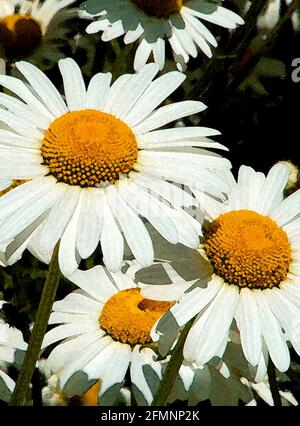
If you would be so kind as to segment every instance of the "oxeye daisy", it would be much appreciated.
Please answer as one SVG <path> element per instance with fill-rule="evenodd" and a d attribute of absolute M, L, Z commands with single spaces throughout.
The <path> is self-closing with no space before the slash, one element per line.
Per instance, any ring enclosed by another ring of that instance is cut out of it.
<path fill-rule="evenodd" d="M 172 306 L 172 302 L 158 302 L 144 298 L 140 293 L 140 287 L 127 275 L 121 272 L 110 273 L 102 267 L 97 266 L 87 271 L 77 271 L 69 278 L 81 289 L 70 294 L 64 300 L 55 302 L 49 324 L 60 324 L 49 331 L 44 337 L 43 348 L 63 340 L 52 350 L 45 364 L 45 372 L 46 376 L 56 375 L 58 379 L 58 388 L 69 397 L 77 394 L 75 374 L 86 375 L 89 385 L 94 382 L 100 380 L 99 398 L 105 398 L 105 393 L 122 385 L 129 367 L 131 382 L 149 405 L 153 398 L 151 388 L 144 375 L 145 368 L 152 371 L 154 375 L 161 378 L 161 364 L 156 360 L 157 356 L 151 348 L 146 346 L 152 343 L 150 332 L 155 322 Z"/>
<path fill-rule="evenodd" d="M 179 118 L 200 112 L 206 108 L 203 103 L 196 101 L 184 101 L 157 108 L 184 80 L 185 76 L 178 72 L 171 72 L 153 80 L 158 71 L 157 64 L 148 64 L 139 73 L 123 75 L 111 85 L 111 75 L 99 73 L 94 76 L 86 90 L 79 66 L 71 59 L 59 61 L 65 92 L 65 102 L 55 87 L 39 69 L 25 61 L 15 64 L 27 80 L 28 84 L 10 76 L 0 76 L 0 84 L 18 96 L 18 98 L 0 93 L 0 120 L 3 124 L 0 134 L 0 170 L 2 179 L 27 181 L 0 197 L 0 245 L 6 247 L 1 256 L 6 260 L 22 245 L 22 252 L 34 237 L 37 250 L 49 256 L 60 238 L 59 260 L 62 273 L 68 276 L 76 270 L 81 259 L 89 257 L 100 243 L 104 262 L 110 270 L 116 271 L 121 268 L 124 250 L 124 237 L 136 259 L 145 267 L 154 262 L 152 241 L 140 216 L 146 218 L 163 237 L 173 244 L 180 242 L 191 247 L 198 247 L 199 223 L 180 207 L 199 203 L 186 191 L 178 187 L 178 183 L 195 187 L 212 194 L 219 195 L 228 189 L 225 181 L 215 172 L 230 168 L 229 161 L 203 148 L 225 148 L 207 137 L 220 133 L 212 128 L 192 127 L 156 130 Z"/>
<path fill-rule="evenodd" d="M 204 0 L 117 0 L 113 1 L 107 0 L 100 0 L 92 10 L 87 3 L 86 7 L 88 12 L 100 14 L 98 20 L 90 24 L 87 28 L 88 34 L 103 31 L 102 40 L 108 41 L 124 35 L 124 44 L 129 44 L 139 40 L 139 46 L 135 54 L 134 68 L 138 71 L 147 61 L 152 53 L 154 60 L 162 70 L 165 64 L 165 39 L 169 42 L 178 68 L 182 71 L 182 65 L 188 63 L 190 55 L 195 58 L 198 53 L 198 47 L 211 59 L 212 55 L 211 46 L 216 47 L 218 43 L 216 39 L 202 21 L 206 21 L 230 29 L 235 29 L 238 24 L 244 24 L 243 19 L 235 13 L 223 7 Z"/>
<path fill-rule="evenodd" d="M 0 363 L 13 364 L 15 361 L 17 351 L 26 351 L 27 347 L 27 343 L 23 339 L 21 331 L 14 327 L 12 327 L 8 324 L 0 317 Z M 0 366 L 0 399 L 7 401 L 9 401 L 12 392 L 13 392 L 15 384 L 13 380 L 8 376 L 4 370 L 3 371 Z M 2 307 L 6 302 L 4 301 L 0 301 L 0 311 Z"/>
<path fill-rule="evenodd" d="M 47 0 L 43 1 L 37 0 L 1 0 L 0 5 L 0 50 L 9 62 L 22 58 L 29 57 L 35 59 L 31 56 L 35 53 L 37 61 L 41 62 L 49 59 L 54 53 L 51 43 L 63 35 L 62 30 L 56 25 L 61 23 L 57 20 L 58 12 L 75 2 L 75 0 Z M 58 60 L 61 56 L 61 53 L 56 55 Z M 47 48 L 43 50 L 43 46 Z"/>
<path fill-rule="evenodd" d="M 227 202 L 222 202 L 202 194 L 196 193 L 205 211 L 207 220 L 203 227 L 203 243 L 199 250 L 210 262 L 214 270 L 212 277 L 205 288 L 195 288 L 183 296 L 181 300 L 170 310 L 180 327 L 196 315 L 195 321 L 185 342 L 184 351 L 184 358 L 201 365 L 210 360 L 214 355 L 223 353 L 227 345 L 230 328 L 234 318 L 240 333 L 241 343 L 245 357 L 252 366 L 260 365 L 264 358 L 263 354 L 268 352 L 277 369 L 283 372 L 289 368 L 290 362 L 288 342 L 300 353 L 300 278 L 299 237 L 300 229 L 299 210 L 300 190 L 283 199 L 283 192 L 289 177 L 289 169 L 280 163 L 272 168 L 267 176 L 243 165 L 239 172 L 238 183 L 231 176 L 232 186 Z M 146 297 L 152 296 L 150 291 L 142 294 Z M 266 369 L 264 361 L 260 368 Z M 160 290 L 156 290 L 156 299 Z"/>
<path fill-rule="evenodd" d="M 98 406 L 99 381 L 98 381 L 92 386 L 83 394 L 79 396 L 74 396 L 73 398 L 69 398 L 60 391 L 58 385 L 58 378 L 56 375 L 52 375 L 51 377 L 46 380 L 46 386 L 42 389 L 42 393 L 43 405 L 48 406 Z"/>

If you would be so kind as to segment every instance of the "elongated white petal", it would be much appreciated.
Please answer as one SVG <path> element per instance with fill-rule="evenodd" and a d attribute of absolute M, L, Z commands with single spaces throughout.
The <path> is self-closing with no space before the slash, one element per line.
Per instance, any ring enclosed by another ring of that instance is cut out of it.
<path fill-rule="evenodd" d="M 86 108 L 87 103 L 87 99 L 85 86 L 81 71 L 79 67 L 75 61 L 70 58 L 67 58 L 59 61 L 59 68 L 63 78 L 64 87 L 66 99 L 67 104 L 70 111 L 76 111 L 81 110 Z"/>
<path fill-rule="evenodd" d="M 65 104 L 60 94 L 52 82 L 36 67 L 28 62 L 21 61 L 21 62 L 16 63 L 16 66 L 28 81 L 40 98 L 44 100 L 48 109 L 56 118 L 66 113 L 67 109 Z"/>
<path fill-rule="evenodd" d="M 279 324 L 277 320 L 273 314 L 262 291 L 258 292 L 255 292 L 256 301 L 258 308 L 259 313 L 262 332 L 265 341 L 272 360 L 279 371 L 285 371 L 288 369 L 290 362 L 290 357 L 286 342 Z"/>
<path fill-rule="evenodd" d="M 151 239 L 142 221 L 138 216 L 119 195 L 117 190 L 112 186 L 108 188 L 107 195 L 109 203 L 111 207 L 129 246 L 136 259 L 144 266 L 149 266 L 152 264 L 154 255 L 152 243 Z"/>
<path fill-rule="evenodd" d="M 196 315 L 210 303 L 215 297 L 223 284 L 222 280 L 215 277 L 208 283 L 207 289 L 196 288 L 190 292 L 186 294 L 182 300 L 171 308 L 171 312 L 180 326 L 185 324 L 192 318 Z"/>
<path fill-rule="evenodd" d="M 261 336 L 261 330 L 257 306 L 254 298 L 253 298 L 251 290 L 246 288 L 241 290 L 240 294 L 238 307 L 235 316 L 240 333 L 243 349 L 245 356 L 250 363 L 254 366 L 258 364 L 261 354 L 262 339 Z"/>
<path fill-rule="evenodd" d="M 144 94 L 140 101 L 136 103 L 136 104 L 125 118 L 126 122 L 132 126 L 136 126 L 140 123 L 158 106 L 184 81 L 185 77 L 184 75 L 178 72 L 170 72 L 158 78 L 151 83 Z"/>
<path fill-rule="evenodd" d="M 105 303 L 117 290 L 114 286 L 112 281 L 106 273 L 104 268 L 100 266 L 96 266 L 86 271 L 76 270 L 69 278 L 73 283 L 97 300 L 102 301 L 100 302 Z"/>
<path fill-rule="evenodd" d="M 103 254 L 104 264 L 112 271 L 116 271 L 120 270 L 123 258 L 124 248 L 124 240 L 122 235 L 118 227 L 113 214 L 109 205 L 107 201 L 105 196 L 103 199 L 103 206 L 104 210 L 103 219 L 103 224 L 101 238 L 101 246 Z"/>
<path fill-rule="evenodd" d="M 102 110 L 104 109 L 109 92 L 112 77 L 111 73 L 99 73 L 94 75 L 89 84 L 87 91 L 87 108 Z"/>

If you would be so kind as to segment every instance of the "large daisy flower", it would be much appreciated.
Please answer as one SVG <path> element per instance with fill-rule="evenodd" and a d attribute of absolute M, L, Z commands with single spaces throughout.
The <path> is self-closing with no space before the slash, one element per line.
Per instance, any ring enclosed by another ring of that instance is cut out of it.
<path fill-rule="evenodd" d="M 107 391 L 121 387 L 129 366 L 132 385 L 136 387 L 137 396 L 140 395 L 149 405 L 154 397 L 151 388 L 144 375 L 145 369 L 159 379 L 162 374 L 161 362 L 156 361 L 157 355 L 150 347 L 144 346 L 151 343 L 150 331 L 155 322 L 172 306 L 172 302 L 158 302 L 146 299 L 140 294 L 140 287 L 128 276 L 120 272 L 110 274 L 103 267 L 97 266 L 87 271 L 76 271 L 70 279 L 82 289 L 69 294 L 64 300 L 55 302 L 49 324 L 60 324 L 48 332 L 44 337 L 43 348 L 63 340 L 50 354 L 45 365 L 45 374 L 49 376 L 55 374 L 58 379 L 58 388 L 70 397 L 78 393 L 76 386 L 76 373 L 80 372 L 86 375 L 89 386 L 93 381 L 100 380 L 99 397 L 103 404 L 106 399 L 104 395 Z M 84 386 L 81 378 L 80 387 Z"/>
<path fill-rule="evenodd" d="M 17 351 L 26 351 L 27 347 L 27 343 L 23 341 L 23 336 L 20 330 L 14 327 L 9 326 L 4 320 L 0 318 L 0 363 L 11 364 L 15 363 L 16 355 Z M 8 402 L 12 393 L 14 389 L 15 384 L 13 380 L 8 376 L 4 370 L 0 368 L 0 399 L 4 400 Z M 6 302 L 0 300 L 0 310 Z"/>
<path fill-rule="evenodd" d="M 79 67 L 71 58 L 59 61 L 65 92 L 65 101 L 54 86 L 38 68 L 25 62 L 15 64 L 27 80 L 28 84 L 9 76 L 0 76 L 0 84 L 16 94 L 18 98 L 0 93 L 0 120 L 4 127 L 0 132 L 0 170 L 2 179 L 28 180 L 0 197 L 0 244 L 6 261 L 18 250 L 23 251 L 34 237 L 38 251 L 50 254 L 60 238 L 59 262 L 63 274 L 70 275 L 77 269 L 80 259 L 90 257 L 100 241 L 104 262 L 110 270 L 116 271 L 121 268 L 124 249 L 124 236 L 135 258 L 145 267 L 153 262 L 152 242 L 140 215 L 147 219 L 165 239 L 172 243 L 181 242 L 190 247 L 198 246 L 199 223 L 179 206 L 197 205 L 195 198 L 175 184 L 186 184 L 216 195 L 229 188 L 216 172 L 230 167 L 229 161 L 203 148 L 225 148 L 206 137 L 218 134 L 217 130 L 201 127 L 191 127 L 156 130 L 175 120 L 204 110 L 205 106 L 199 101 L 186 101 L 155 108 L 181 84 L 185 76 L 178 72 L 170 72 L 152 81 L 159 70 L 157 64 L 148 64 L 139 73 L 123 75 L 111 85 L 111 75 L 99 73 L 94 76 L 86 89 Z"/>
<path fill-rule="evenodd" d="M 139 46 L 136 52 L 134 63 L 134 67 L 137 71 L 146 63 L 152 53 L 156 62 L 162 70 L 165 64 L 165 40 L 169 40 L 177 66 L 182 70 L 182 65 L 188 62 L 190 56 L 197 57 L 199 47 L 208 57 L 212 57 L 211 46 L 216 47 L 218 43 L 216 39 L 201 21 L 206 21 L 230 29 L 235 29 L 238 24 L 244 24 L 243 19 L 233 12 L 221 6 L 210 3 L 205 0 L 118 0 L 100 0 L 95 8 L 90 8 L 87 2 L 86 7 L 88 12 L 95 13 L 100 16 L 98 20 L 90 24 L 87 28 L 87 33 L 95 33 L 103 30 L 102 41 L 108 41 L 124 35 L 124 40 L 126 44 L 132 43 L 139 39 Z"/>
<path fill-rule="evenodd" d="M 10 62 L 16 59 L 31 56 L 34 52 L 41 60 L 48 56 L 49 59 L 54 52 L 51 45 L 52 41 L 56 40 L 64 33 L 59 34 L 61 30 L 55 25 L 52 29 L 51 26 L 55 21 L 60 11 L 75 2 L 75 0 L 47 0 L 43 1 L 37 0 L 1 0 L 0 5 L 0 50 Z M 48 51 L 48 55 L 45 48 L 40 52 L 42 45 L 47 46 Z"/>
<path fill-rule="evenodd" d="M 299 208 L 300 194 L 299 190 L 283 200 L 283 192 L 289 177 L 289 169 L 280 163 L 272 168 L 267 176 L 256 172 L 252 168 L 241 166 L 237 184 L 231 175 L 232 189 L 226 202 L 222 202 L 197 192 L 205 211 L 207 220 L 203 227 L 203 244 L 199 250 L 211 263 L 214 273 L 206 288 L 196 288 L 185 294 L 178 304 L 170 310 L 180 327 L 196 315 L 195 321 L 185 342 L 184 357 L 201 365 L 210 360 L 216 354 L 222 355 L 227 345 L 231 325 L 234 318 L 239 330 L 242 347 L 246 358 L 251 365 L 257 366 L 265 372 L 264 353 L 269 354 L 276 367 L 281 371 L 288 370 L 290 363 L 288 341 L 300 355 L 300 278 L 299 237 L 300 229 Z M 160 289 L 156 290 L 157 297 Z M 151 296 L 146 292 L 145 297 Z"/>

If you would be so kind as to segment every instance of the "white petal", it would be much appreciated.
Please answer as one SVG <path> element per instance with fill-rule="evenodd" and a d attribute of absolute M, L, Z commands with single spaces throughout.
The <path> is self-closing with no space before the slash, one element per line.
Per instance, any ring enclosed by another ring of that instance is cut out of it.
<path fill-rule="evenodd" d="M 263 291 L 255 292 L 256 301 L 258 308 L 259 313 L 262 332 L 265 341 L 272 360 L 279 371 L 285 371 L 289 368 L 290 362 L 290 357 L 286 342 L 284 338 L 283 334 L 276 318 L 275 318 L 263 293 Z"/>
<path fill-rule="evenodd" d="M 238 327 L 240 331 L 241 342 L 246 359 L 254 366 L 258 364 L 261 354 L 262 339 L 261 336 L 261 330 L 259 318 L 258 311 L 255 300 L 252 296 L 252 291 L 246 288 L 240 291 L 239 303 L 235 317 L 236 318 Z"/>
<path fill-rule="evenodd" d="M 298 190 L 289 196 L 279 204 L 271 214 L 271 217 L 276 221 L 279 226 L 283 226 L 298 215 L 299 215 L 300 211 L 299 204 L 300 206 L 300 190 Z"/>
<path fill-rule="evenodd" d="M 126 115 L 131 109 L 139 100 L 157 73 L 158 71 L 158 66 L 155 64 L 148 64 L 143 67 L 137 74 L 133 75 L 124 88 L 121 92 L 118 100 L 118 104 L 114 107 L 113 111 L 116 116 L 120 118 L 126 118 Z"/>
<path fill-rule="evenodd" d="M 143 395 L 149 405 L 153 402 L 153 396 L 147 380 L 144 375 L 143 366 L 148 365 L 150 366 L 161 374 L 161 365 L 159 362 L 155 362 L 155 355 L 153 351 L 149 348 L 145 348 L 141 350 L 140 346 L 136 346 L 133 350 L 131 360 L 130 375 L 132 383 L 138 388 Z"/>
<path fill-rule="evenodd" d="M 81 191 L 76 187 L 71 188 L 66 188 L 62 193 L 53 206 L 43 225 L 39 239 L 39 250 L 46 253 L 50 252 L 54 249 L 55 245 L 62 235 L 71 217 L 72 217 L 79 199 L 80 193 Z M 62 186 L 66 186 L 63 183 Z"/>
<path fill-rule="evenodd" d="M 229 331 L 237 306 L 239 295 L 238 289 L 234 286 L 229 286 L 225 283 L 219 291 L 212 304 L 209 314 L 201 327 L 201 333 L 197 342 L 197 349 L 195 355 L 195 360 L 197 364 L 201 365 L 207 362 L 219 352 L 219 349 Z M 219 315 L 221 311 L 223 315 Z M 201 317 L 198 321 L 201 321 Z"/>
<path fill-rule="evenodd" d="M 193 289 L 193 290 L 185 295 L 180 302 L 173 306 L 170 310 L 179 325 L 182 326 L 188 322 L 192 318 L 196 315 L 210 303 L 215 297 L 219 291 L 223 284 L 222 280 L 216 277 L 212 277 L 214 278 L 208 283 L 207 289 L 197 288 Z"/>
<path fill-rule="evenodd" d="M 175 72 L 170 72 L 158 78 L 151 83 L 141 98 L 139 102 L 137 102 L 130 112 L 125 118 L 125 121 L 132 126 L 137 126 L 140 122 L 143 126 L 143 120 L 158 106 L 172 93 L 182 84 L 186 77 L 182 74 L 178 72 L 174 71 Z"/>
<path fill-rule="evenodd" d="M 78 224 L 79 216 L 82 200 L 82 191 L 81 191 L 79 200 L 76 207 L 75 211 L 64 232 L 62 236 L 59 248 L 59 263 L 62 274 L 67 277 L 73 274 L 78 267 L 80 261 L 80 257 L 76 250 L 76 241 Z"/>
<path fill-rule="evenodd" d="M 44 100 L 48 109 L 55 116 L 53 117 L 58 117 L 67 113 L 67 109 L 65 104 L 60 94 L 52 82 L 36 67 L 28 62 L 21 61 L 16 63 L 16 66 L 28 81 L 40 98 Z"/>
<path fill-rule="evenodd" d="M 72 282 L 82 289 L 94 298 L 104 303 L 117 291 L 112 282 L 106 273 L 104 268 L 100 266 L 96 266 L 86 271 L 77 270 L 74 274 L 72 274 L 69 278 Z"/>
<path fill-rule="evenodd" d="M 42 348 L 45 348 L 50 345 L 54 343 L 69 337 L 80 335 L 80 334 L 88 331 L 92 331 L 91 328 L 91 324 L 89 323 L 83 323 L 79 324 L 75 323 L 73 324 L 66 324 L 60 325 L 47 332 L 44 338 Z M 95 325 L 94 329 L 97 329 L 96 323 Z"/>
<path fill-rule="evenodd" d="M 138 216 L 119 195 L 114 186 L 110 186 L 107 190 L 107 197 L 111 208 L 112 208 L 114 215 L 117 220 L 131 250 L 136 259 L 144 266 L 150 266 L 153 262 L 154 255 L 152 241 L 142 221 Z"/>
<path fill-rule="evenodd" d="M 124 74 L 115 81 L 110 88 L 106 103 L 104 108 L 105 112 L 114 114 L 115 116 L 114 110 L 115 112 L 116 105 L 118 105 L 118 100 L 125 87 L 126 87 L 129 81 L 131 80 L 132 76 L 129 74 Z"/>
<path fill-rule="evenodd" d="M 281 164 L 275 164 L 270 171 L 261 189 L 261 193 L 258 200 L 256 210 L 262 214 L 267 214 L 282 201 L 283 195 L 283 191 L 285 187 L 288 180 L 289 175 L 289 171 L 288 167 Z"/>
<path fill-rule="evenodd" d="M 115 342 L 111 344 L 113 351 L 113 353 L 109 359 L 109 363 L 110 367 L 109 369 L 106 368 L 101 376 L 100 399 L 101 401 L 101 395 L 107 390 L 115 384 L 122 382 L 125 376 L 126 372 L 128 368 L 131 357 L 131 347 L 128 345 L 122 344 L 118 342 Z"/>
<path fill-rule="evenodd" d="M 108 337 L 104 337 L 88 346 L 85 350 L 81 352 L 79 356 L 73 358 L 64 369 L 60 375 L 60 385 L 62 389 L 65 386 L 70 377 L 76 372 L 81 370 L 87 373 L 86 369 L 88 364 L 92 362 L 100 356 L 101 356 L 107 347 L 109 347 L 111 339 Z"/>
<path fill-rule="evenodd" d="M 111 73 L 99 73 L 94 75 L 89 84 L 87 91 L 87 108 L 100 110 L 104 109 L 108 96 L 112 77 Z"/>
<path fill-rule="evenodd" d="M 206 109 L 206 106 L 200 102 L 196 101 L 183 101 L 177 103 L 164 106 L 160 108 L 153 113 L 147 118 L 137 126 L 135 128 L 135 132 L 143 134 L 159 128 L 169 123 L 177 120 L 184 117 L 198 113 Z"/>
<path fill-rule="evenodd" d="M 98 190 L 94 190 L 90 189 L 90 190 L 83 191 L 83 198 L 79 215 L 77 233 L 76 245 L 81 258 L 84 259 L 88 258 L 95 250 L 99 242 L 102 228 L 102 218 L 97 215 L 98 209 L 97 204 L 99 203 Z"/>
<path fill-rule="evenodd" d="M 152 51 L 152 43 L 147 43 L 146 39 L 142 39 L 136 51 L 135 57 L 134 60 L 134 69 L 135 71 L 139 71 L 147 62 Z"/>
<path fill-rule="evenodd" d="M 122 181 L 119 186 L 119 193 L 132 209 L 136 211 L 138 215 L 145 217 L 163 237 L 167 239 L 171 243 L 178 243 L 178 233 L 175 225 L 171 218 L 167 214 L 167 208 L 155 198 L 151 196 L 137 186 L 132 183 L 128 183 L 127 181 Z"/>
<path fill-rule="evenodd" d="M 103 254 L 103 259 L 105 264 L 109 270 L 113 271 L 117 271 L 121 269 L 123 259 L 124 249 L 124 240 L 122 235 L 117 225 L 112 212 L 109 205 L 106 200 L 106 196 L 103 199 L 104 216 L 103 214 L 103 224 L 101 236 L 101 246 Z"/>
<path fill-rule="evenodd" d="M 68 107 L 70 111 L 76 111 L 85 109 L 87 104 L 87 99 L 85 85 L 80 68 L 74 60 L 70 58 L 67 58 L 59 61 L 58 65 L 63 78 L 64 87 L 66 100 Z"/>

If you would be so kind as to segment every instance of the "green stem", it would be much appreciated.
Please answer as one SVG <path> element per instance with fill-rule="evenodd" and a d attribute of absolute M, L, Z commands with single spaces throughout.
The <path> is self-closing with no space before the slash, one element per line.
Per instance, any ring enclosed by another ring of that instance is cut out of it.
<path fill-rule="evenodd" d="M 23 405 L 25 400 L 26 395 L 39 357 L 42 344 L 47 327 L 52 308 L 55 298 L 60 278 L 60 273 L 58 259 L 59 244 L 58 242 L 53 252 L 46 279 L 43 289 L 39 306 L 35 321 L 28 346 L 15 388 L 10 401 L 9 405 L 14 406 Z"/>
<path fill-rule="evenodd" d="M 157 392 L 155 396 L 153 401 L 152 406 L 164 406 L 167 404 L 168 398 L 171 392 L 183 361 L 183 348 L 188 334 L 194 322 L 194 318 L 188 322 L 182 331 L 175 347 L 172 352 L 171 358 L 168 363 L 163 377 Z"/>
<path fill-rule="evenodd" d="M 282 406 L 281 397 L 280 397 L 278 385 L 276 376 L 276 372 L 275 367 L 271 359 L 269 359 L 268 366 L 268 377 L 270 388 L 274 403 L 275 406 Z"/>

